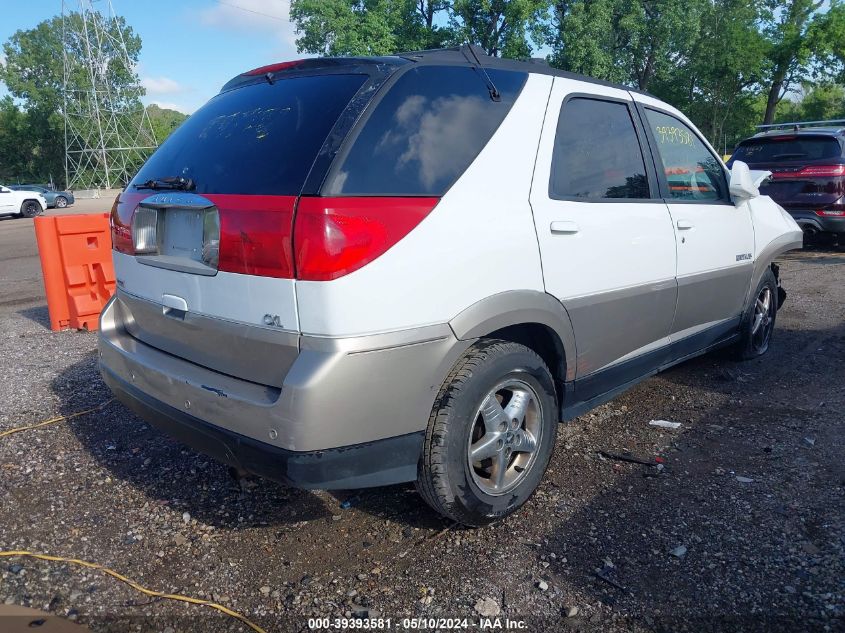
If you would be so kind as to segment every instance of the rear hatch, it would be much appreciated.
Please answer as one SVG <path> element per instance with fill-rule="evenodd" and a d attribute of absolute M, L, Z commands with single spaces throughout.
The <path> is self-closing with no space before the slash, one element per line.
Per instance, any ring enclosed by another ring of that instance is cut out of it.
<path fill-rule="evenodd" d="M 772 171 L 772 181 L 761 185 L 761 191 L 786 208 L 823 209 L 840 202 L 845 193 L 845 161 L 842 147 L 837 137 L 827 134 L 796 133 L 749 139 L 741 143 L 731 158 L 731 162 L 740 160 L 748 164 L 751 169 Z"/>
<path fill-rule="evenodd" d="M 112 210 L 112 231 L 121 318 L 127 331 L 140 341 L 187 360 L 245 380 L 280 387 L 287 369 L 298 353 L 299 325 L 295 298 L 292 232 L 297 198 L 308 188 L 309 177 L 321 183 L 320 169 L 326 170 L 337 144 L 386 75 L 385 64 L 365 64 L 352 60 L 317 69 L 315 61 L 264 68 L 239 76 L 170 135 L 121 194 Z"/>
<path fill-rule="evenodd" d="M 297 356 L 300 334 L 332 335 L 324 316 L 331 285 L 322 283 L 353 273 L 389 250 L 423 220 L 477 156 L 509 112 L 527 79 L 526 72 L 492 69 L 481 71 L 460 52 L 444 53 L 429 62 L 402 58 L 318 59 L 264 67 L 232 79 L 222 92 L 180 126 L 148 161 L 116 203 L 112 215 L 112 234 L 121 319 L 128 334 L 153 347 L 234 377 L 278 388 Z"/>

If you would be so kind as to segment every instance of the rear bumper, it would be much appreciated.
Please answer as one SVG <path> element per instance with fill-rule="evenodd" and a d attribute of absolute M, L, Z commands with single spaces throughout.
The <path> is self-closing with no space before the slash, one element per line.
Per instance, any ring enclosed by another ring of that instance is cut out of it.
<path fill-rule="evenodd" d="M 289 451 L 211 424 L 168 405 L 130 385 L 106 367 L 101 366 L 103 378 L 119 400 L 141 417 L 163 432 L 197 450 L 233 467 L 299 488 L 314 489 L 353 489 L 385 485 L 414 480 L 416 476 L 417 462 L 421 453 L 424 433 L 420 432 L 354 445 L 318 451 Z"/>
<path fill-rule="evenodd" d="M 787 212 L 793 217 L 798 225 L 805 231 L 808 229 L 820 232 L 841 233 L 845 233 L 845 217 L 831 217 L 819 216 L 812 210 L 808 209 L 786 208 Z"/>
<path fill-rule="evenodd" d="M 101 314 L 99 348 L 101 374 L 116 396 L 146 420 L 196 448 L 241 469 L 302 487 L 321 488 L 367 487 L 414 480 L 424 430 L 437 393 L 450 367 L 471 341 L 458 341 L 447 325 L 380 335 L 338 339 L 302 336 L 295 343 L 295 360 L 279 359 L 285 377 L 280 387 L 252 382 L 180 358 L 132 337 L 123 322 L 120 292 Z"/>

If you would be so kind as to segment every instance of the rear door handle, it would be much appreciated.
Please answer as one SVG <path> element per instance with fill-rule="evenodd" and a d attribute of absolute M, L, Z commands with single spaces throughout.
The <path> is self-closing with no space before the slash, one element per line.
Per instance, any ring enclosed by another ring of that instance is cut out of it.
<path fill-rule="evenodd" d="M 676 223 L 678 230 L 688 230 L 693 228 L 694 224 L 688 220 L 680 219 Z"/>
<path fill-rule="evenodd" d="M 579 225 L 573 221 L 553 221 L 550 225 L 550 229 L 552 233 L 561 234 L 574 234 L 580 231 Z"/>

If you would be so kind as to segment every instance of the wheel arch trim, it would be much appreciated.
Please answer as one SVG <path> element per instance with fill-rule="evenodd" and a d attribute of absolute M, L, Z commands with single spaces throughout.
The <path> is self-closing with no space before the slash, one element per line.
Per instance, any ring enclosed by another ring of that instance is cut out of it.
<path fill-rule="evenodd" d="M 803 246 L 803 233 L 800 231 L 792 231 L 783 234 L 774 239 L 761 249 L 754 263 L 753 272 L 750 284 L 746 294 L 744 305 L 747 306 L 761 279 L 764 273 L 779 255 L 792 250 L 800 250 Z"/>
<path fill-rule="evenodd" d="M 560 340 L 564 352 L 565 375 L 560 377 L 566 381 L 574 380 L 576 367 L 576 342 L 569 315 L 561 302 L 549 294 L 534 290 L 515 290 L 496 294 L 481 300 L 466 308 L 448 323 L 458 340 L 476 339 L 507 327 L 532 324 L 544 325 L 553 331 Z"/>

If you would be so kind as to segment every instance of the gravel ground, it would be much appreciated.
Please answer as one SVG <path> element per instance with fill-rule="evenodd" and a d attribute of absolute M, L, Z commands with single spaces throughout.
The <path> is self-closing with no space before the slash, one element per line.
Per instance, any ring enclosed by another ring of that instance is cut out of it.
<path fill-rule="evenodd" d="M 464 618 L 475 631 L 483 615 L 522 622 L 527 631 L 845 631 L 845 464 L 843 442 L 845 399 L 845 251 L 796 252 L 782 261 L 782 278 L 789 294 L 767 356 L 741 365 L 718 353 L 690 361 L 652 379 L 560 429 L 554 458 L 541 489 L 519 513 L 492 527 L 473 530 L 453 526 L 428 509 L 410 486 L 330 493 L 298 491 L 262 479 L 234 480 L 223 466 L 155 432 L 116 402 L 68 421 L 0 439 L 0 550 L 23 549 L 93 561 L 117 570 L 147 587 L 216 601 L 242 613 L 271 632 L 308 630 L 308 617 L 382 617 L 400 629 L 403 618 Z M 94 333 L 49 333 L 37 274 L 9 276 L 10 267 L 23 251 L 0 248 L 0 293 L 0 431 L 96 406 L 110 397 L 96 370 Z M 38 608 L 87 624 L 93 631 L 246 631 L 245 625 L 205 607 L 149 598 L 94 570 L 22 558 L 0 558 L 0 602 Z M 598 451 L 664 459 L 660 469 L 601 456 Z M 647 425 L 652 418 L 682 422 L 677 431 Z"/>

